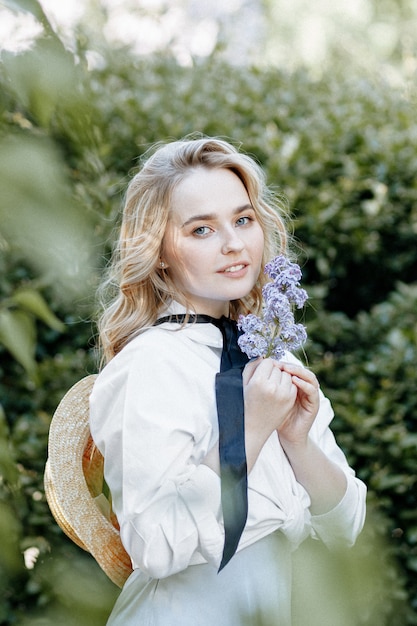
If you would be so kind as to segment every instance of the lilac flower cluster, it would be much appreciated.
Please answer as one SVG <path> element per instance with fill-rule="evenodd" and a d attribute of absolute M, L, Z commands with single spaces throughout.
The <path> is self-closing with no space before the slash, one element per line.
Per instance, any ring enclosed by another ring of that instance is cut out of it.
<path fill-rule="evenodd" d="M 261 317 L 251 314 L 239 317 L 238 326 L 243 333 L 238 340 L 239 347 L 251 358 L 262 357 L 269 357 L 279 360 L 287 350 L 296 350 L 307 340 L 306 328 L 301 324 L 295 324 L 293 309 L 303 307 L 308 297 L 307 292 L 299 286 L 302 275 L 300 267 L 281 254 L 265 265 L 265 272 L 272 280 L 263 287 L 263 307 Z"/>

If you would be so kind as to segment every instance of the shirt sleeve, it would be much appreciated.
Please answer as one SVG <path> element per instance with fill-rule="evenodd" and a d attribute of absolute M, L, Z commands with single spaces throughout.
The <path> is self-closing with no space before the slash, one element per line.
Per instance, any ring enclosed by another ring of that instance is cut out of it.
<path fill-rule="evenodd" d="M 312 515 L 311 520 L 313 536 L 317 535 L 330 549 L 342 545 L 353 545 L 364 525 L 366 508 L 366 486 L 355 474 L 354 470 L 350 467 L 345 455 L 336 442 L 334 435 L 328 425 L 334 416 L 329 400 L 320 392 L 320 411 L 311 430 L 310 435 L 330 460 L 340 467 L 345 474 L 347 485 L 345 493 L 342 499 L 331 511 L 318 515 Z"/>
<path fill-rule="evenodd" d="M 353 545 L 364 525 L 366 510 L 366 496 L 367 490 L 365 485 L 355 474 L 354 470 L 350 467 L 343 451 L 338 445 L 330 428 L 330 424 L 334 417 L 334 413 L 330 402 L 320 389 L 320 407 L 316 418 L 310 431 L 310 436 L 317 444 L 325 454 L 327 458 L 341 468 L 345 475 L 347 483 L 345 494 L 339 503 L 330 511 L 323 514 L 311 516 L 312 537 L 318 537 L 331 549 L 341 545 Z M 292 355 L 285 355 L 293 362 L 302 363 Z"/>
<path fill-rule="evenodd" d="M 223 545 L 224 534 L 221 517 L 220 479 L 215 472 L 201 462 L 219 435 L 208 416 L 216 416 L 213 370 L 212 364 L 194 356 L 191 348 L 175 340 L 171 333 L 164 332 L 163 343 L 143 341 L 139 350 L 130 350 L 116 362 L 117 356 L 98 377 L 91 399 L 91 416 L 93 436 L 105 459 L 105 476 L 112 494 L 114 509 L 119 520 L 121 539 L 134 564 L 154 578 L 163 578 L 186 568 L 190 563 L 207 561 L 216 565 L 220 562 Z M 205 389 L 201 382 L 213 379 L 213 389 Z"/>

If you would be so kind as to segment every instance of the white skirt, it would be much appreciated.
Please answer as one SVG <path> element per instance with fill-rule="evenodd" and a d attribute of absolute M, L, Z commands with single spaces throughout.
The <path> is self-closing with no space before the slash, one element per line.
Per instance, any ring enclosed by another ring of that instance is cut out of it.
<path fill-rule="evenodd" d="M 219 574 L 213 566 L 206 564 L 190 566 L 186 570 L 162 579 L 153 579 L 136 569 L 128 579 L 117 601 L 106 626 L 291 626 L 291 551 L 288 541 L 281 532 L 277 531 L 235 554 L 231 560 Z"/>

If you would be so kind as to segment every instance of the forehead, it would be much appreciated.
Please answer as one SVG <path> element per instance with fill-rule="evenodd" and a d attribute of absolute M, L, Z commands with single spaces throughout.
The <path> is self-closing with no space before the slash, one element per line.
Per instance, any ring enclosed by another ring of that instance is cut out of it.
<path fill-rule="evenodd" d="M 186 218 L 194 211 L 200 212 L 221 212 L 234 209 L 245 204 L 250 204 L 249 196 L 244 185 L 238 176 L 227 168 L 211 169 L 203 167 L 198 167 L 190 171 L 183 180 L 178 183 L 174 190 L 171 201 L 172 218 L 176 214 Z"/>

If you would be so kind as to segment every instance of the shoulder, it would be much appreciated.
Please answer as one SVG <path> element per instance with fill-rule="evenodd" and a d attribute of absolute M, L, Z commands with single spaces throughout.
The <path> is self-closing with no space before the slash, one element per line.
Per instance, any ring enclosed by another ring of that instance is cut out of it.
<path fill-rule="evenodd" d="M 159 326 L 149 328 L 143 331 L 131 340 L 123 349 L 120 354 L 125 359 L 132 359 L 139 353 L 146 352 L 152 354 L 170 353 L 174 349 L 179 349 L 184 342 L 180 331 L 175 330 L 169 331 Z"/>
<path fill-rule="evenodd" d="M 217 370 L 221 352 L 211 350 L 213 343 L 210 332 L 207 340 L 206 329 L 179 328 L 171 324 L 169 329 L 163 326 L 152 327 L 142 332 L 130 341 L 104 368 L 100 373 L 94 386 L 95 390 L 110 386 L 117 387 L 129 380 L 141 385 L 145 385 L 151 381 L 168 379 L 175 380 L 187 378 L 189 380 L 201 373 L 201 369 L 207 367 L 211 370 Z"/>
<path fill-rule="evenodd" d="M 152 327 L 142 332 L 126 344 L 120 352 L 110 361 L 105 366 L 98 376 L 97 382 L 108 381 L 116 379 L 120 380 L 124 378 L 132 371 L 146 371 L 156 373 L 162 364 L 164 368 L 169 364 L 172 365 L 173 360 L 178 362 L 180 354 L 184 353 L 184 341 L 178 332 L 169 332 L 157 327 Z"/>
<path fill-rule="evenodd" d="M 187 419 L 187 415 L 192 417 L 212 404 L 214 396 L 214 377 L 219 368 L 219 357 L 210 349 L 191 340 L 181 331 L 168 331 L 158 327 L 153 327 L 134 338 L 106 365 L 96 378 L 90 399 L 90 421 L 95 438 L 99 441 L 99 432 L 110 419 L 113 429 L 122 419 L 137 419 L 139 412 L 142 420 L 144 415 L 174 415 L 175 407 L 180 407 L 181 419 Z"/>
<path fill-rule="evenodd" d="M 199 359 L 213 348 L 218 348 L 221 355 L 222 341 L 220 330 L 208 324 L 200 325 L 192 325 L 182 328 L 175 324 L 164 324 L 149 328 L 142 332 L 127 344 L 115 359 L 119 358 L 120 363 L 132 364 L 138 360 L 148 359 L 151 364 L 156 362 L 171 367 L 174 363 L 177 368 L 183 362 L 187 363 L 191 359 L 195 358 Z"/>
<path fill-rule="evenodd" d="M 222 336 L 220 330 L 212 324 L 190 324 L 182 327 L 177 324 L 169 323 L 165 323 L 160 325 L 147 328 L 128 343 L 122 351 L 127 357 L 138 350 L 153 349 L 156 347 L 165 352 L 169 352 L 173 349 L 192 349 L 193 346 L 207 346 L 221 349 L 222 345 Z"/>

